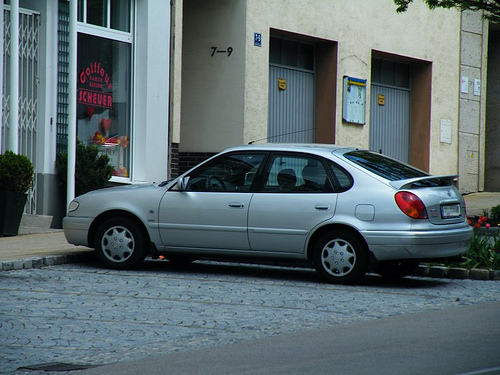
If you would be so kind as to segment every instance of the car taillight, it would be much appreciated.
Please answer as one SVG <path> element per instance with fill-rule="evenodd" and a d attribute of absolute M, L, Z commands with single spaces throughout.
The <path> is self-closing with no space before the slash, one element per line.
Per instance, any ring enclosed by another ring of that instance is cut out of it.
<path fill-rule="evenodd" d="M 395 198 L 396 202 L 401 211 L 410 217 L 416 219 L 426 219 L 428 218 L 426 209 L 424 204 L 419 197 L 412 193 L 403 191 L 396 193 Z"/>

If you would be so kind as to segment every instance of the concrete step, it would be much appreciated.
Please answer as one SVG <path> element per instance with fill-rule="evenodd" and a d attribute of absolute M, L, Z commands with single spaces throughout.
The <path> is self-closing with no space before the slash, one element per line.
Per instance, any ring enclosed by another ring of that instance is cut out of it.
<path fill-rule="evenodd" d="M 55 231 L 51 228 L 52 220 L 52 216 L 44 215 L 33 215 L 23 214 L 19 230 L 19 234 L 43 233 Z"/>

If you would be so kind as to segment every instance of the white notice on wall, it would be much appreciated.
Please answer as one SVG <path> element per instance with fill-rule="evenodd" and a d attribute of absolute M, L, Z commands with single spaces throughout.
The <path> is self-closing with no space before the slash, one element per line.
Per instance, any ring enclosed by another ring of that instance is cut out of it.
<path fill-rule="evenodd" d="M 460 92 L 464 94 L 467 94 L 468 92 L 468 77 L 462 76 L 461 79 L 460 88 Z"/>
<path fill-rule="evenodd" d="M 481 86 L 481 80 L 479 79 L 474 79 L 474 85 L 473 83 L 474 91 L 474 95 L 476 96 L 480 96 Z"/>
<path fill-rule="evenodd" d="M 367 80 L 344 76 L 343 99 L 343 120 L 350 123 L 361 124 L 365 124 L 366 93 L 366 84 Z"/>
<path fill-rule="evenodd" d="M 441 120 L 441 121 L 440 142 L 445 143 L 451 144 L 451 121 L 447 120 Z"/>

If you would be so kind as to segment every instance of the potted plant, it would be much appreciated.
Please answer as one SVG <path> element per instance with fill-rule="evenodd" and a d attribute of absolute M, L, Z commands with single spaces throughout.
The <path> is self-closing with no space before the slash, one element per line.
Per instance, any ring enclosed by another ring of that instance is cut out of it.
<path fill-rule="evenodd" d="M 105 187 L 109 185 L 109 181 L 112 176 L 115 168 L 109 164 L 110 158 L 104 154 L 99 154 L 99 147 L 91 144 L 86 146 L 79 140 L 77 141 L 75 175 L 75 195 L 78 196 L 87 192 Z M 67 153 L 60 153 L 57 158 L 56 165 L 60 185 L 65 189 L 67 182 Z"/>
<path fill-rule="evenodd" d="M 27 191 L 32 187 L 34 179 L 34 170 L 31 161 L 25 156 L 16 154 L 10 150 L 0 156 L 0 236 L 17 235 L 27 198 Z"/>

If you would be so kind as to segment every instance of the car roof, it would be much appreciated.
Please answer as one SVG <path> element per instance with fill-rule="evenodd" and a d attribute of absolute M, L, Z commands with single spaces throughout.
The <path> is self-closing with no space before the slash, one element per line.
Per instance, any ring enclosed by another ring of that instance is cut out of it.
<path fill-rule="evenodd" d="M 300 152 L 306 152 L 319 154 L 326 153 L 331 153 L 337 151 L 342 150 L 346 152 L 349 151 L 354 150 L 357 148 L 331 144 L 309 143 L 264 143 L 262 144 L 251 144 L 234 147 L 225 150 L 225 152 L 242 151 L 246 151 L 251 150 L 256 151 L 260 150 L 265 151 L 277 151 Z"/>

